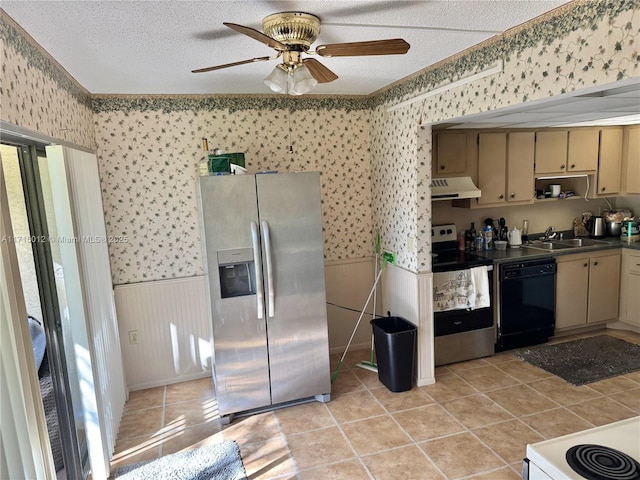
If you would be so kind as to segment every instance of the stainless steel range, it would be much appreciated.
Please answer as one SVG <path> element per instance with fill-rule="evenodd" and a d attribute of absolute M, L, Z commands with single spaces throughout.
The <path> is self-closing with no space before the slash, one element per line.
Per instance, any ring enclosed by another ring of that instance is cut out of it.
<path fill-rule="evenodd" d="M 432 254 L 434 326 L 434 354 L 436 366 L 478 358 L 495 354 L 495 335 L 493 307 L 493 270 L 492 261 L 470 252 L 457 250 L 457 232 L 455 224 L 432 226 Z"/>

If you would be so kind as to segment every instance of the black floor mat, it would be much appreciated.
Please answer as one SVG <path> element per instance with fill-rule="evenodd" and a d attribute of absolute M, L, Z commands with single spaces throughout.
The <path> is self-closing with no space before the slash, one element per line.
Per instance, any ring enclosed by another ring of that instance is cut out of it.
<path fill-rule="evenodd" d="M 608 335 L 602 335 L 593 337 L 551 345 L 525 348 L 514 351 L 513 355 L 566 380 L 568 382 L 575 385 L 582 385 L 613 377 L 634 371 L 640 370 L 640 346 Z"/>

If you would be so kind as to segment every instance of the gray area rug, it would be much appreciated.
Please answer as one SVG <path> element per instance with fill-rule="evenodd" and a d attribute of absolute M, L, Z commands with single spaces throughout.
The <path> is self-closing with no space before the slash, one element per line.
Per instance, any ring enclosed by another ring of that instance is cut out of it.
<path fill-rule="evenodd" d="M 120 480 L 247 480 L 246 473 L 240 455 L 238 445 L 232 441 L 226 441 L 221 443 L 164 456 L 156 460 L 138 463 L 120 467 L 116 471 L 114 477 Z"/>
<path fill-rule="evenodd" d="M 608 335 L 602 335 L 593 337 L 551 345 L 525 348 L 514 351 L 513 355 L 555 375 L 574 385 L 582 385 L 613 377 L 640 369 L 640 346 Z"/>

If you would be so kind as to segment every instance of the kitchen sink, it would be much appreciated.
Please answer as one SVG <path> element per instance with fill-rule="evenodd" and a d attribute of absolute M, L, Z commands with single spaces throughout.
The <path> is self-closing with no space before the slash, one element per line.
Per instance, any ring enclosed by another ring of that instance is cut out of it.
<path fill-rule="evenodd" d="M 526 248 L 539 249 L 541 250 L 552 251 L 573 248 L 575 246 L 562 243 L 555 241 L 545 241 L 535 240 L 526 245 L 522 245 Z"/>
<path fill-rule="evenodd" d="M 574 238 L 562 240 L 557 239 L 547 240 L 535 240 L 526 245 L 522 245 L 526 248 L 529 248 L 550 251 L 584 247 L 609 244 L 608 242 L 600 240 L 584 238 Z"/>
<path fill-rule="evenodd" d="M 609 243 L 605 241 L 587 238 L 572 238 L 574 239 L 558 240 L 552 240 L 552 242 L 564 244 L 569 245 L 573 247 L 578 247 L 600 245 L 604 245 Z"/>

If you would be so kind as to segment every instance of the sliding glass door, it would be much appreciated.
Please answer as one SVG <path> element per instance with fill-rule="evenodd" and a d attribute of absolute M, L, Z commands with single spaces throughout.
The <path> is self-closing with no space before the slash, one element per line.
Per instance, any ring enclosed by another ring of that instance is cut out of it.
<path fill-rule="evenodd" d="M 74 280 L 79 274 L 68 269 L 77 269 L 77 265 L 65 260 L 65 241 L 74 242 L 59 236 L 54 206 L 55 199 L 45 154 L 32 146 L 14 146 L 2 145 L 1 154 L 8 191 L 14 192 L 9 199 L 9 208 L 14 228 L 14 238 L 23 254 L 19 256 L 20 273 L 29 313 L 42 322 L 45 331 L 47 358 L 41 369 L 41 388 L 44 397 L 49 394 L 47 385 L 52 385 L 55 404 L 55 411 L 45 402 L 45 411 L 56 469 L 64 468 L 67 478 L 86 478 L 90 469 L 83 405 L 78 372 L 74 335 L 82 334 L 81 330 L 85 328 L 85 318 L 80 315 L 71 316 L 70 304 L 83 296 Z M 57 458 L 60 452 L 63 466 Z M 30 251 L 32 259 L 27 258 Z"/>

